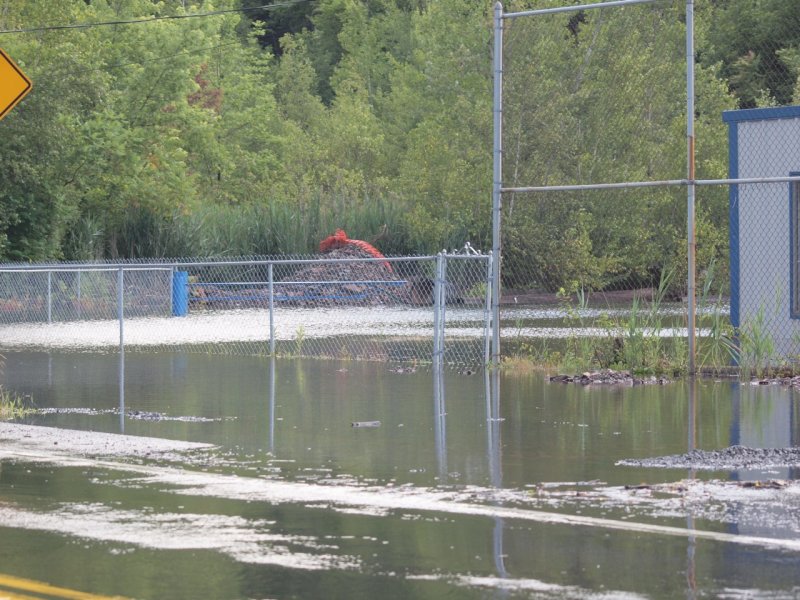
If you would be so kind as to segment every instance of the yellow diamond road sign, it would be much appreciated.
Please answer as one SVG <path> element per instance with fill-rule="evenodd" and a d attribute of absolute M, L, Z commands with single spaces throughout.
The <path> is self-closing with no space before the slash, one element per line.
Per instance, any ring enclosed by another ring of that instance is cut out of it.
<path fill-rule="evenodd" d="M 7 54 L 0 48 L 0 119 L 6 116 L 10 110 L 32 89 L 32 83 Z"/>

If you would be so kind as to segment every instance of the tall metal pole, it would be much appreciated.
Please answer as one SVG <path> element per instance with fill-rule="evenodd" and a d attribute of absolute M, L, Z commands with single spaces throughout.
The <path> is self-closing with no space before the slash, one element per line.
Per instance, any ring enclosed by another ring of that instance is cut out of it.
<path fill-rule="evenodd" d="M 123 267 L 119 267 L 117 275 L 117 300 L 118 310 L 119 332 L 119 343 L 120 353 L 124 352 L 124 272 Z"/>
<path fill-rule="evenodd" d="M 502 132 L 503 40 L 503 5 L 498 1 L 494 7 L 494 45 L 493 68 L 493 176 L 492 199 L 493 206 L 492 237 L 492 319 L 493 323 L 492 334 L 492 361 L 496 367 L 500 363 L 500 267 L 502 258 L 501 249 L 502 169 Z"/>
<path fill-rule="evenodd" d="M 695 215 L 695 163 L 694 100 L 695 91 L 694 86 L 694 0 L 686 0 L 686 46 L 687 80 L 687 175 L 689 182 L 687 188 L 687 235 L 688 245 L 687 318 L 688 340 L 688 367 L 690 375 L 696 372 L 696 242 Z"/>
<path fill-rule="evenodd" d="M 52 271 L 48 270 L 47 275 L 47 295 L 46 299 L 47 303 L 47 322 L 48 324 L 52 322 Z"/>
<path fill-rule="evenodd" d="M 487 258 L 487 281 L 485 298 L 484 319 L 484 367 L 489 367 L 491 359 L 491 351 L 490 332 L 492 317 L 492 287 L 493 255 L 490 251 Z"/>
<path fill-rule="evenodd" d="M 275 353 L 275 343 L 274 320 L 274 278 L 273 263 L 270 262 L 268 266 L 268 292 L 269 296 L 268 300 L 269 314 L 269 350 L 270 356 L 274 357 Z"/>
<path fill-rule="evenodd" d="M 124 269 L 119 267 L 117 277 L 117 295 L 119 328 L 119 358 L 118 375 L 119 389 L 120 433 L 124 433 L 125 421 L 125 399 L 124 395 L 125 381 L 125 366 L 124 343 Z"/>
<path fill-rule="evenodd" d="M 442 357 L 442 353 L 440 331 L 441 323 L 442 279 L 442 268 L 443 254 L 439 253 L 436 260 L 434 273 L 433 302 L 433 308 L 434 312 L 433 317 L 433 367 L 435 371 L 440 369 L 442 365 L 441 361 Z"/>
<path fill-rule="evenodd" d="M 76 306 L 77 314 L 77 318 L 80 319 L 82 318 L 82 314 L 81 305 L 82 301 L 81 290 L 81 273 L 83 273 L 79 270 L 77 271 L 76 286 L 76 292 L 77 302 Z"/>

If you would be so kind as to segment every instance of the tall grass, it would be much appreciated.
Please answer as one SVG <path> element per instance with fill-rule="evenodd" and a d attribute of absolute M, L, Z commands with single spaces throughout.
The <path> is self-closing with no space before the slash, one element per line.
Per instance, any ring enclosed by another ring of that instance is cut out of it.
<path fill-rule="evenodd" d="M 564 293 L 560 294 L 565 312 L 564 323 L 565 327 L 584 329 L 592 327 L 601 330 L 600 335 L 590 336 L 576 334 L 569 336 L 565 342 L 563 354 L 555 350 L 549 350 L 545 356 L 532 345 L 523 343 L 518 346 L 522 352 L 529 351 L 529 359 L 545 366 L 561 369 L 587 369 L 602 368 L 625 369 L 637 374 L 666 374 L 677 375 L 686 372 L 688 365 L 687 341 L 678 335 L 664 335 L 674 324 L 675 316 L 664 311 L 664 304 L 669 293 L 674 272 L 668 271 L 663 273 L 650 299 L 640 296 L 634 296 L 629 309 L 621 312 L 608 310 L 597 317 L 586 317 L 589 306 L 589 294 L 581 289 L 573 299 Z M 519 362 L 522 357 L 517 355 L 515 362 Z"/>
<path fill-rule="evenodd" d="M 718 292 L 716 299 L 712 302 L 711 297 L 715 277 L 716 263 L 712 262 L 707 270 L 698 304 L 698 326 L 708 332 L 705 336 L 699 337 L 697 341 L 698 364 L 701 368 L 713 370 L 729 368 L 738 361 L 739 351 L 734 330 L 729 318 L 724 309 L 721 293 Z"/>
<path fill-rule="evenodd" d="M 580 370 L 590 368 L 597 358 L 597 353 L 599 349 L 599 341 L 584 335 L 573 335 L 568 336 L 562 361 L 565 366 L 573 367 Z M 569 326 L 583 329 L 590 325 L 585 313 L 589 308 L 589 300 L 590 294 L 582 287 L 576 292 L 574 304 L 564 289 L 560 289 L 557 295 L 561 302 L 566 314 L 565 320 Z"/>
<path fill-rule="evenodd" d="M 10 420 L 23 417 L 31 410 L 24 398 L 15 393 L 8 391 L 0 384 L 0 421 Z M 5 369 L 5 357 L 0 354 L 0 373 Z"/>
<path fill-rule="evenodd" d="M 32 409 L 24 398 L 15 393 L 9 391 L 0 386 L 0 421 L 6 421 L 21 418 L 28 414 Z"/>
<path fill-rule="evenodd" d="M 688 340 L 678 335 L 663 335 L 668 327 L 674 326 L 675 317 L 663 309 L 673 274 L 665 273 L 651 299 L 634 297 L 629 309 L 613 316 L 610 311 L 595 318 L 585 317 L 589 306 L 589 295 L 581 289 L 573 299 L 564 293 L 560 294 L 565 312 L 564 325 L 569 328 L 599 328 L 603 333 L 593 336 L 572 334 L 559 349 L 550 348 L 546 340 L 540 348 L 529 341 L 517 340 L 516 353 L 506 365 L 516 368 L 527 361 L 543 368 L 576 369 L 614 368 L 625 369 L 637 374 L 682 374 L 688 370 Z M 709 269 L 698 303 L 698 327 L 704 331 L 697 339 L 698 366 L 704 370 L 725 372 L 735 368 L 742 379 L 794 375 L 798 369 L 798 362 L 778 355 L 774 339 L 770 331 L 766 310 L 763 306 L 736 331 L 732 326 L 721 296 L 712 300 L 713 266 Z"/>
<path fill-rule="evenodd" d="M 739 329 L 739 343 L 738 362 L 743 378 L 749 379 L 753 375 L 759 378 L 765 377 L 773 370 L 778 367 L 774 341 L 766 325 L 765 311 L 762 305 L 756 314 L 755 318 L 749 320 Z"/>
<path fill-rule="evenodd" d="M 130 258 L 275 255 L 296 255 L 316 252 L 320 241 L 340 228 L 344 229 L 350 238 L 373 242 L 385 255 L 415 254 L 431 251 L 439 245 L 433 240 L 428 248 L 420 246 L 410 234 L 405 216 L 408 212 L 403 202 L 393 198 L 364 196 L 356 197 L 343 193 L 324 194 L 320 192 L 297 204 L 284 201 L 274 201 L 241 205 L 216 205 L 201 208 L 189 213 L 160 214 L 146 208 L 132 208 L 125 212 L 119 223 L 105 225 L 86 215 L 75 225 L 64 246 L 64 257 L 71 260 L 106 258 Z"/>
<path fill-rule="evenodd" d="M 665 322 L 668 317 L 664 315 L 663 306 L 671 286 L 675 271 L 671 270 L 662 272 L 658 285 L 649 301 L 635 296 L 630 310 L 615 327 L 622 330 L 622 364 L 632 372 L 656 374 L 665 373 L 678 374 L 686 371 L 687 364 L 685 343 L 676 335 L 664 335 L 666 327 Z"/>

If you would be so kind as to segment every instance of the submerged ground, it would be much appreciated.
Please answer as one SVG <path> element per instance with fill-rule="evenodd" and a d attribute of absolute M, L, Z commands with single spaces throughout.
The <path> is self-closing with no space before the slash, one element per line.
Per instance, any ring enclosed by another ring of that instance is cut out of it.
<path fill-rule="evenodd" d="M 126 354 L 121 386 L 118 355 L 8 353 L 2 385 L 31 396 L 40 410 L 20 423 L 0 425 L 0 586 L 20 578 L 102 596 L 147 598 L 440 597 L 600 598 L 749 597 L 794 598 L 800 591 L 800 491 L 796 448 L 800 431 L 797 393 L 787 388 L 710 381 L 630 388 L 551 385 L 539 375 L 445 373 L 441 379 L 423 368 L 397 373 L 384 364 L 288 360 L 180 354 Z M 360 421 L 381 421 L 378 427 L 353 428 Z M 757 449 L 786 448 L 776 454 Z"/>

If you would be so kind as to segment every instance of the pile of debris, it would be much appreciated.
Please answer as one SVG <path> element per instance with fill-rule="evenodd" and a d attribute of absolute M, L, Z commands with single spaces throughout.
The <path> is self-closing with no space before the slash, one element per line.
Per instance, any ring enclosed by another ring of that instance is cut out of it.
<path fill-rule="evenodd" d="M 629 371 L 617 371 L 609 369 L 603 369 L 603 370 L 591 372 L 586 372 L 576 375 L 558 375 L 549 377 L 549 381 L 553 383 L 573 383 L 583 385 L 612 385 L 629 386 L 653 384 L 662 385 L 672 382 L 663 376 L 634 377 Z"/>
<path fill-rule="evenodd" d="M 325 262 L 309 263 L 282 275 L 273 283 L 273 300 L 284 305 L 305 307 L 406 305 L 433 305 L 434 283 L 432 279 L 418 273 L 407 263 L 393 263 L 368 242 L 348 238 L 345 232 L 340 229 L 320 242 L 319 255 Z M 264 281 L 250 286 L 192 282 L 190 286 L 190 300 L 196 308 L 227 307 L 242 308 L 264 306 L 269 300 L 269 293 Z M 464 302 L 459 291 L 448 281 L 445 285 L 446 303 L 451 304 Z"/>
<path fill-rule="evenodd" d="M 312 306 L 361 305 L 365 306 L 376 305 L 409 304 L 413 302 L 411 285 L 407 281 L 398 277 L 394 270 L 387 268 L 388 262 L 372 261 L 360 261 L 352 262 L 342 259 L 375 259 L 375 256 L 357 245 L 348 244 L 326 252 L 323 257 L 331 261 L 323 263 L 314 263 L 297 270 L 288 277 L 289 282 L 275 282 L 275 300 L 294 306 Z"/>

